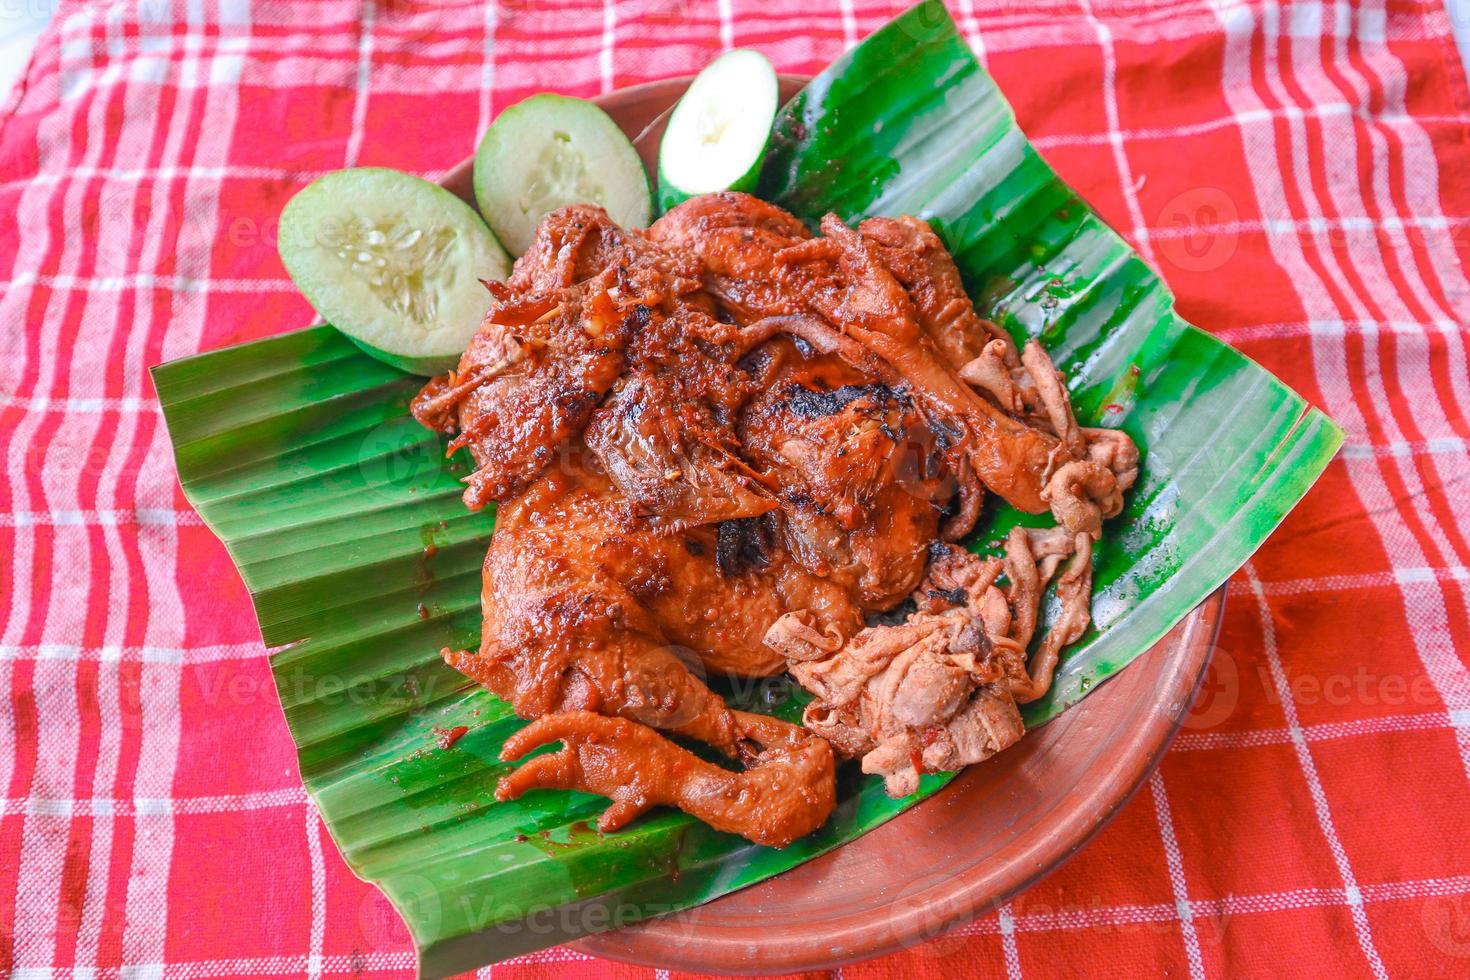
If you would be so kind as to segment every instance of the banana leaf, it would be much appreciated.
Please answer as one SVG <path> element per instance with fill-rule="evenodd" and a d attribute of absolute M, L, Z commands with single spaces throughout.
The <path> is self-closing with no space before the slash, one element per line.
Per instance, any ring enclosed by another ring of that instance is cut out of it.
<path fill-rule="evenodd" d="M 854 838 L 942 788 L 949 776 L 927 776 L 913 798 L 891 801 L 876 778 L 842 770 L 838 807 L 825 828 L 781 851 L 758 847 L 670 811 L 655 812 L 617 835 L 600 836 L 590 825 L 606 802 L 584 794 L 542 791 L 505 804 L 492 800 L 502 742 L 522 724 L 506 705 L 441 664 L 438 649 L 478 642 L 480 568 L 494 514 L 466 512 L 458 499 L 469 461 L 444 458 L 441 438 L 414 424 L 406 405 L 421 382 L 370 359 L 328 325 L 163 364 L 153 372 L 187 498 L 227 546 L 252 596 L 265 644 L 284 647 L 270 661 L 306 785 L 351 869 L 381 887 L 411 927 L 424 976 L 435 977 L 701 903 L 769 877 Z M 1342 441 L 1339 428 L 1260 367 L 1177 317 L 1166 285 L 1044 164 L 937 0 L 910 9 L 834 63 L 783 109 L 761 183 L 762 195 L 813 221 L 830 210 L 850 221 L 872 215 L 914 214 L 930 219 L 951 249 L 982 312 L 1022 337 L 1040 336 L 1067 375 L 1080 418 L 1126 429 L 1145 451 L 1141 479 L 1097 549 L 1093 628 L 1066 656 L 1050 696 L 1026 709 L 1027 725 L 1043 724 L 1147 649 L 1246 560 L 1317 478 Z M 793 715 L 801 700 L 786 682 L 732 683 L 728 696 L 747 707 Z M 982 550 L 1020 516 L 1002 508 L 987 512 L 973 546 Z"/>

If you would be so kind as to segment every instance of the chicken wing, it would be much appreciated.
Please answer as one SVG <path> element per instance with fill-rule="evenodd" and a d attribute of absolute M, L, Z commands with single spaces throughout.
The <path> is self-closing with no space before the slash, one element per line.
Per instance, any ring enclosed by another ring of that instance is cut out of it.
<path fill-rule="evenodd" d="M 464 501 L 472 510 L 523 490 L 587 424 L 594 409 L 627 368 L 629 344 L 647 329 L 657 311 L 710 309 L 710 300 L 698 294 L 698 266 L 617 226 L 600 208 L 579 205 L 554 212 L 541 224 L 533 247 L 519 259 L 507 284 L 487 283 L 495 300 L 454 372 L 431 382 L 414 402 L 413 413 L 423 423 L 444 432 L 458 432 L 449 450 L 468 446 L 476 464 Z"/>
<path fill-rule="evenodd" d="M 1014 343 L 1008 334 L 996 324 L 979 316 L 964 287 L 958 268 L 938 237 L 926 222 L 904 215 L 899 218 L 868 218 L 858 225 L 858 234 L 873 246 L 880 261 L 908 293 L 920 326 L 947 366 L 957 370 L 981 354 L 988 344 L 997 343 L 1003 363 L 1013 367 L 1018 361 Z"/>

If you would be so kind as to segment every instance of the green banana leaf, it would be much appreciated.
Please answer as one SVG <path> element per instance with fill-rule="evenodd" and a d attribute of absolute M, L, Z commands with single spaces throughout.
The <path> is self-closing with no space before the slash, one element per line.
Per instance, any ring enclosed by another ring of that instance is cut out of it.
<path fill-rule="evenodd" d="M 478 643 L 479 571 L 494 515 L 466 513 L 459 499 L 467 459 L 444 460 L 441 438 L 413 423 L 406 406 L 421 382 L 370 359 L 325 325 L 161 365 L 153 372 L 186 495 L 227 546 L 251 592 L 265 643 L 282 649 L 270 661 L 307 787 L 351 868 L 383 889 L 411 927 L 425 976 L 435 977 L 703 902 L 769 877 L 856 837 L 940 789 L 949 776 L 926 776 L 916 796 L 891 801 L 877 779 L 843 769 L 837 810 L 824 828 L 781 852 L 753 845 L 670 811 L 655 812 L 617 835 L 601 836 L 589 826 L 606 802 L 584 794 L 540 791 L 506 804 L 492 800 L 502 742 L 522 724 L 503 703 L 441 664 L 439 648 Z M 1094 627 L 1065 657 L 1050 697 L 1027 708 L 1027 725 L 1043 724 L 1142 653 L 1243 563 L 1319 476 L 1343 438 L 1334 424 L 1253 362 L 1176 317 L 1168 288 L 1049 169 L 1019 131 L 1009 107 L 935 0 L 900 15 L 820 75 L 782 111 L 761 193 L 804 217 L 918 214 L 932 221 L 950 246 L 981 309 L 1020 337 L 1040 336 L 1068 375 L 1080 418 L 1127 429 L 1146 453 L 1139 483 L 1097 550 Z M 786 681 L 733 684 L 728 695 L 745 706 L 792 715 L 801 701 Z M 1020 516 L 1003 509 L 986 513 L 974 547 L 983 548 Z"/>

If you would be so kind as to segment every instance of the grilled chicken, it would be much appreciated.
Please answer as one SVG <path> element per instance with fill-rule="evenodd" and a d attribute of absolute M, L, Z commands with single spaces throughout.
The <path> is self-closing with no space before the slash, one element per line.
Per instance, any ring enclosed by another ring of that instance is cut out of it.
<path fill-rule="evenodd" d="M 834 758 L 857 757 L 897 795 L 912 793 L 921 774 L 967 766 L 1009 746 L 1023 733 L 1016 705 L 1044 694 L 1062 649 L 1088 627 L 1091 545 L 1137 475 L 1138 451 L 1122 433 L 1078 426 L 1062 376 L 1035 341 L 1021 348 L 970 305 L 955 265 L 932 230 L 918 219 L 868 219 L 854 231 L 829 215 L 817 237 L 792 215 L 744 194 L 715 194 L 686 201 L 645 231 L 620 229 L 598 208 L 575 206 L 549 214 L 507 283 L 487 283 L 494 303 L 456 370 L 429 383 L 413 404 L 415 416 L 473 455 L 466 506 L 497 504 L 497 525 L 483 569 L 481 648 L 443 653 L 450 664 L 508 700 L 531 724 L 505 745 L 507 761 L 556 740 L 562 749 L 530 760 L 500 783 L 501 799 L 542 787 L 585 789 L 613 800 L 599 826 L 612 831 L 653 805 L 674 805 L 719 828 L 779 847 L 824 823 L 834 804 Z M 732 709 L 704 683 L 712 675 L 766 676 L 787 671 L 815 695 L 801 727 Z M 985 488 L 1027 511 L 1054 513 L 1058 528 L 1010 532 L 1004 558 L 980 559 L 948 544 L 974 526 Z M 1043 592 L 1054 581 L 1062 612 L 1029 655 Z M 702 741 L 741 768 L 713 766 L 669 739 Z M 915 610 L 902 620 L 870 621 L 909 600 Z"/>

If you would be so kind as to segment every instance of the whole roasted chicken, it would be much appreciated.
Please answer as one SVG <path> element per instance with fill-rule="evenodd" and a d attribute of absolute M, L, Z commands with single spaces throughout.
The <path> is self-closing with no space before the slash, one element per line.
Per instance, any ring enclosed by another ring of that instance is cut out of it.
<path fill-rule="evenodd" d="M 509 701 L 531 723 L 504 746 L 507 761 L 559 740 L 561 749 L 531 758 L 499 783 L 500 799 L 540 788 L 582 789 L 611 799 L 598 827 L 610 832 L 655 805 L 669 805 L 756 842 L 780 847 L 822 825 L 833 808 L 835 760 L 855 757 L 895 795 L 913 793 L 921 773 L 952 770 L 985 759 L 1022 736 L 1018 704 L 1044 694 L 1061 651 L 1089 625 L 1092 545 L 1137 475 L 1138 453 L 1123 433 L 1078 426 L 1061 376 L 1035 340 L 1019 350 L 1007 334 L 976 315 L 948 253 L 926 223 L 910 218 L 868 220 L 852 230 L 830 215 L 816 237 L 792 215 L 744 194 L 715 194 L 687 201 L 645 230 L 621 229 L 596 207 L 569 207 L 550 214 L 506 283 L 488 283 L 494 303 L 455 371 L 432 380 L 413 403 L 415 417 L 469 449 L 476 463 L 464 496 L 469 508 L 497 504 L 497 524 L 483 569 L 483 637 L 478 651 L 444 651 L 447 662 Z M 788 672 L 813 695 L 800 726 L 732 709 L 704 683 L 712 675 L 765 676 Z M 1056 527 L 1012 530 L 1002 558 L 980 558 L 955 545 L 972 530 L 987 490 L 1026 512 L 1054 514 Z M 1042 594 L 1054 580 L 1060 611 L 1045 636 L 1033 644 Z M 730 760 L 718 766 L 674 740 L 702 742 Z"/>

